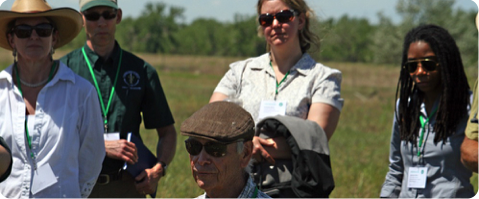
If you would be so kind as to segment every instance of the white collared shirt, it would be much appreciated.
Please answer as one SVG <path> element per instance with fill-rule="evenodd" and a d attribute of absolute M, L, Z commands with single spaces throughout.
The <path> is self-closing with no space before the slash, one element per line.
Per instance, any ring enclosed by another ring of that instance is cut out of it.
<path fill-rule="evenodd" d="M 234 99 L 240 101 L 244 109 L 248 111 L 252 116 L 257 124 L 260 119 L 259 115 L 261 103 L 263 100 L 287 102 L 285 115 L 307 119 L 311 105 L 315 103 L 322 103 L 330 105 L 341 111 L 344 101 L 340 94 L 342 75 L 340 71 L 323 65 L 312 59 L 308 53 L 304 53 L 301 59 L 290 69 L 290 73 L 285 78 L 278 88 L 274 70 L 270 64 L 269 54 L 267 53 L 260 56 L 232 63 L 229 70 L 220 81 L 214 91 L 220 93 L 227 95 L 230 99 Z"/>
<path fill-rule="evenodd" d="M 35 194 L 31 193 L 34 168 L 25 134 L 25 103 L 21 94 L 12 81 L 12 65 L 0 73 L 0 135 L 11 148 L 13 159 L 12 171 L 10 175 L 4 182 L 0 183 L 0 193 L 8 198 L 35 198 L 40 197 L 57 198 L 66 197 L 70 198 L 87 197 L 90 193 L 100 172 L 105 153 L 102 118 L 96 90 L 89 82 L 77 75 L 61 62 L 56 74 L 51 81 L 46 84 L 38 94 L 35 113 L 33 117 L 33 129 L 29 128 L 29 132 L 31 139 L 32 150 L 36 157 L 36 162 L 38 167 L 49 164 L 57 182 L 51 186 Z"/>

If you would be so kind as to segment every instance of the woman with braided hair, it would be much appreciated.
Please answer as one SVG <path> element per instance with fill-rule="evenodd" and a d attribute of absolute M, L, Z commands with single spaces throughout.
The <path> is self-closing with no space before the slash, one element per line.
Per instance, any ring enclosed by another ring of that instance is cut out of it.
<path fill-rule="evenodd" d="M 421 25 L 409 31 L 405 38 L 403 47 L 402 66 L 396 94 L 398 99 L 394 116 L 393 126 L 389 159 L 390 163 L 388 172 L 380 194 L 381 197 L 401 197 L 414 198 L 418 197 L 435 198 L 452 198 L 456 197 L 469 198 L 474 196 L 474 190 L 469 180 L 472 175 L 471 171 L 465 168 L 460 162 L 460 147 L 464 137 L 464 131 L 468 117 L 471 94 L 461 59 L 459 50 L 453 38 L 444 28 L 434 25 Z"/>

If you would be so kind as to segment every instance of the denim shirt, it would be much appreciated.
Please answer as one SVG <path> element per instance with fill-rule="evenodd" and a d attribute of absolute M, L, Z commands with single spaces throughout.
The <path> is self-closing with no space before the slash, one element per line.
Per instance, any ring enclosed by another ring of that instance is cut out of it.
<path fill-rule="evenodd" d="M 473 187 L 469 181 L 473 173 L 463 165 L 460 160 L 460 147 L 463 141 L 466 124 L 468 118 L 466 114 L 461 120 L 456 129 L 456 133 L 448 137 L 446 141 L 439 141 L 436 145 L 434 142 L 435 132 L 432 130 L 435 123 L 435 117 L 431 117 L 431 119 L 425 128 L 423 149 L 421 146 L 422 161 L 417 155 L 418 146 L 406 141 L 400 139 L 399 126 L 394 116 L 389 159 L 390 163 L 388 172 L 384 183 L 381 190 L 380 197 L 422 198 L 470 198 L 475 195 Z M 408 172 L 410 168 L 416 166 L 427 167 L 427 175 L 426 184 L 424 189 L 414 188 L 408 188 Z M 425 108 L 424 102 L 420 107 L 422 116 L 428 118 Z M 437 102 L 433 108 L 438 107 Z"/>
<path fill-rule="evenodd" d="M 238 197 L 239 198 L 272 198 L 256 188 L 256 184 L 253 181 L 250 175 L 248 175 L 248 179 L 246 184 L 244 188 Z M 195 198 L 197 199 L 201 199 L 210 198 L 205 194 L 207 193 L 205 193 Z M 255 193 L 256 191 L 256 195 Z"/>

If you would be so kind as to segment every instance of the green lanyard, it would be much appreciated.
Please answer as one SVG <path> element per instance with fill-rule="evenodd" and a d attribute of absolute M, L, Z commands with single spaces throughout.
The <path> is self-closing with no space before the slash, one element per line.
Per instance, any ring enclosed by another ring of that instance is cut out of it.
<path fill-rule="evenodd" d="M 25 123 L 24 121 L 25 130 L 28 146 L 30 150 L 30 156 L 32 159 L 34 163 L 34 167 L 35 171 L 37 169 L 36 164 L 36 158 L 32 150 L 31 138 L 30 137 L 27 124 L 27 116 L 25 116 Z M 21 86 L 19 74 L 18 69 L 16 64 L 15 62 L 14 68 L 16 76 L 18 87 L 19 91 L 23 98 L 23 94 Z M 47 82 L 48 83 L 52 78 L 56 67 L 55 62 L 53 62 L 49 75 Z"/>
<path fill-rule="evenodd" d="M 278 94 L 278 89 L 280 85 L 284 82 L 288 75 L 289 75 L 290 71 L 288 71 L 283 78 L 279 83 L 276 81 L 276 94 Z M 272 62 L 270 60 L 270 65 L 273 69 L 272 65 Z"/>
<path fill-rule="evenodd" d="M 436 107 L 431 113 L 427 119 L 425 119 L 421 114 L 420 116 L 421 130 L 419 144 L 417 156 L 420 157 L 421 153 L 420 150 L 423 143 L 423 140 L 425 128 L 426 124 L 430 122 L 429 121 L 435 113 L 437 111 L 438 107 Z"/>
<path fill-rule="evenodd" d="M 258 189 L 256 186 L 253 194 L 251 198 L 257 198 L 258 194 Z"/>
<path fill-rule="evenodd" d="M 104 125 L 105 133 L 108 132 L 108 128 L 107 124 L 108 124 L 107 116 L 109 108 L 111 103 L 118 77 L 121 65 L 122 59 L 122 49 L 120 49 L 120 57 L 114 82 L 112 88 L 109 98 L 106 108 L 105 107 L 101 94 L 100 89 L 97 82 L 91 65 L 83 47 L 82 50 L 83 54 L 89 68 L 94 84 L 97 90 L 100 101 L 100 103 L 104 117 Z"/>

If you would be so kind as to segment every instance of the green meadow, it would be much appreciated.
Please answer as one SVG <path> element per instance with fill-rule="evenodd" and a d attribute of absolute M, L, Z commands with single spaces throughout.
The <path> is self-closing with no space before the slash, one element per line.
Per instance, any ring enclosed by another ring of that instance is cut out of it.
<path fill-rule="evenodd" d="M 322 63 L 328 66 L 341 70 L 343 74 L 342 87 L 342 96 L 345 101 L 338 126 L 332 138 L 329 143 L 333 174 L 336 186 L 330 197 L 335 198 L 377 198 L 388 169 L 388 156 L 397 81 L 400 68 L 393 66 L 350 63 Z M 180 135 L 179 129 L 182 122 L 193 113 L 207 103 L 216 85 L 227 70 L 229 63 L 243 59 L 238 57 L 208 57 L 186 56 L 167 56 L 147 54 L 138 54 L 143 58 L 156 67 L 170 107 L 172 111 L 176 122 L 175 126 L 178 133 L 176 155 L 168 170 L 168 175 L 160 181 L 157 197 L 172 197 L 179 198 L 199 196 L 202 192 L 196 185 L 190 172 L 188 155 L 184 147 L 185 136 Z M 154 131 L 143 129 L 142 136 L 152 151 L 155 147 L 157 137 Z M 476 67 L 468 67 L 466 71 L 468 75 L 469 84 L 472 85 L 477 77 L 478 72 Z M 477 192 L 478 179 L 475 173 L 471 179 Z"/>
<path fill-rule="evenodd" d="M 330 197 L 335 198 L 377 198 L 386 173 L 388 169 L 388 157 L 396 88 L 399 70 L 398 66 L 354 63 L 322 63 L 328 66 L 341 70 L 343 74 L 342 87 L 342 96 L 345 101 L 338 126 L 329 144 L 335 187 Z M 212 57 L 180 56 L 149 54 L 138 54 L 157 69 L 163 87 L 175 120 L 175 126 L 178 134 L 176 154 L 168 169 L 167 175 L 161 179 L 158 186 L 157 197 L 162 198 L 190 198 L 195 197 L 203 193 L 196 185 L 191 174 L 188 155 L 184 146 L 185 137 L 181 135 L 179 131 L 181 123 L 194 112 L 207 103 L 216 85 L 227 70 L 229 63 L 245 58 L 237 57 Z M 155 151 L 158 138 L 156 132 L 142 128 L 141 133 L 143 139 L 150 150 Z M 0 54 L 0 68 L 6 67 L 12 60 L 10 53 L 2 50 Z M 466 67 L 470 87 L 472 86 L 478 75 L 477 67 Z M 477 173 L 471 179 L 477 194 L 478 180 Z M 66 52 L 58 52 L 54 55 L 57 59 Z"/>

